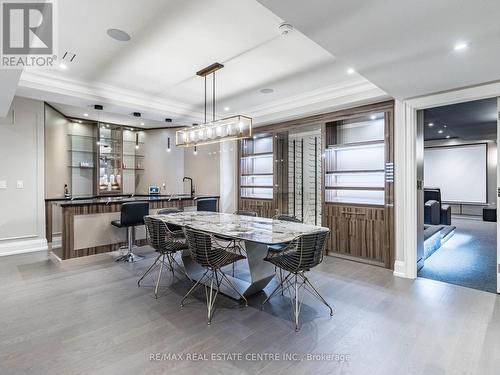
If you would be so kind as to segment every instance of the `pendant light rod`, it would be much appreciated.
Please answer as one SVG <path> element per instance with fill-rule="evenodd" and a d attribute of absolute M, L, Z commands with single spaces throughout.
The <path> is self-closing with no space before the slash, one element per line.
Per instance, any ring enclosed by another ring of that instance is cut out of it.
<path fill-rule="evenodd" d="M 204 87 L 205 92 L 204 99 L 204 122 L 206 125 L 207 121 L 207 79 L 205 75 L 204 78 L 204 83 L 205 89 Z"/>
<path fill-rule="evenodd" d="M 213 77 L 213 113 L 213 117 L 212 121 L 214 121 L 215 123 L 216 117 L 216 82 L 216 78 L 215 71 L 212 73 Z"/>

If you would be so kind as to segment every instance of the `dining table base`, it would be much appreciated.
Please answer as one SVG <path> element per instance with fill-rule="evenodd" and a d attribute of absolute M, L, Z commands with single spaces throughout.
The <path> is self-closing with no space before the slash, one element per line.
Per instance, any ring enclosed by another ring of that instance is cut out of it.
<path fill-rule="evenodd" d="M 225 274 L 242 295 L 246 297 L 257 293 L 263 290 L 275 276 L 275 267 L 270 263 L 263 260 L 267 254 L 267 245 L 250 241 L 244 241 L 246 253 L 246 259 L 239 262 L 247 261 L 249 273 L 248 278 L 235 277 L 225 272 Z M 188 251 L 183 253 L 182 260 L 187 274 L 192 280 L 199 281 L 206 270 L 197 263 L 193 261 Z M 220 287 L 220 292 L 238 301 L 241 297 L 233 290 L 222 283 Z M 210 284 L 203 282 L 207 286 Z"/>

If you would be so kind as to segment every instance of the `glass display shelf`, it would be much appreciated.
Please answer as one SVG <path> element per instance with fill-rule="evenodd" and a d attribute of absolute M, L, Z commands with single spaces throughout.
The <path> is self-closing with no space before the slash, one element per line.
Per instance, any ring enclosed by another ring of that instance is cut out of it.
<path fill-rule="evenodd" d="M 131 140 L 122 140 L 105 137 L 90 136 L 73 134 L 67 134 L 67 136 L 74 138 L 92 139 L 93 140 L 100 141 L 117 143 L 136 144 L 142 145 L 145 142 L 138 142 Z"/>
<path fill-rule="evenodd" d="M 240 192 L 241 198 L 245 198 L 262 199 L 272 200 L 273 198 L 273 188 L 271 187 L 241 187 Z"/>
<path fill-rule="evenodd" d="M 330 145 L 329 144 L 326 149 L 335 151 L 335 150 L 364 148 L 375 147 L 381 147 L 385 145 L 385 142 L 382 138 L 381 140 L 365 141 L 356 142 L 340 144 Z"/>

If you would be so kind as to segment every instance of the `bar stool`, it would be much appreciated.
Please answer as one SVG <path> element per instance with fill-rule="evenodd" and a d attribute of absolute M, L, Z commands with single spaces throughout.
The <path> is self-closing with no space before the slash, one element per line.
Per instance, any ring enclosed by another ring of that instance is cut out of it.
<path fill-rule="evenodd" d="M 143 256 L 137 255 L 132 252 L 135 227 L 138 226 L 144 225 L 144 216 L 149 215 L 149 202 L 127 202 L 122 204 L 120 220 L 115 220 L 111 222 L 112 225 L 119 228 L 127 228 L 127 246 L 119 249 L 126 248 L 128 253 L 117 258 L 116 261 L 121 261 L 132 262 L 140 260 L 144 258 Z"/>
<path fill-rule="evenodd" d="M 217 205 L 218 198 L 203 198 L 201 199 L 197 199 L 197 211 L 201 211 L 218 212 Z"/>

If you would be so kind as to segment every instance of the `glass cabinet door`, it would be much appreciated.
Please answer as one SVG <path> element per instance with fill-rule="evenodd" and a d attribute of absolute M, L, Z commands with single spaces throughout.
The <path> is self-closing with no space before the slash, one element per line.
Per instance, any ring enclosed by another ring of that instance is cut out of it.
<path fill-rule="evenodd" d="M 102 195 L 111 194 L 118 194 L 122 193 L 122 168 L 123 146 L 123 133 L 121 127 L 108 124 L 99 124 L 98 131 L 98 137 L 97 141 L 98 149 L 98 162 L 99 166 L 98 181 L 98 193 Z"/>

